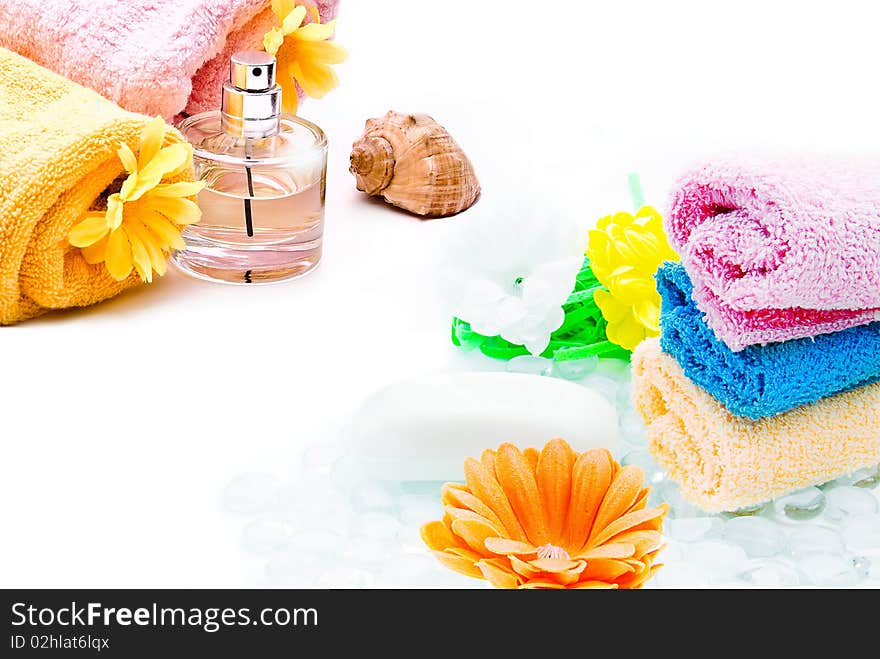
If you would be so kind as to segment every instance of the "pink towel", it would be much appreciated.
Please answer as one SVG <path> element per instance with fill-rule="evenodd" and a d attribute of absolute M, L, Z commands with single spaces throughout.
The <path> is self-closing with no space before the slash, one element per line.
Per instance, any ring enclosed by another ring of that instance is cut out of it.
<path fill-rule="evenodd" d="M 219 107 L 221 85 L 228 79 L 228 59 L 236 50 L 262 48 L 262 37 L 277 21 L 270 8 L 270 0 L 31 0 L 0 0 L 0 46 L 13 50 L 85 86 L 90 87 L 129 110 L 170 119 L 182 112 L 191 114 Z M 312 4 L 318 8 L 324 22 L 335 17 L 339 0 L 311 0 L 297 4 Z"/>
<path fill-rule="evenodd" d="M 749 345 L 816 336 L 880 320 L 880 163 L 855 160 L 777 160 L 753 158 L 733 158 L 710 161 L 681 177 L 674 191 L 666 221 L 667 231 L 694 285 L 694 299 L 718 337 L 736 352 Z"/>

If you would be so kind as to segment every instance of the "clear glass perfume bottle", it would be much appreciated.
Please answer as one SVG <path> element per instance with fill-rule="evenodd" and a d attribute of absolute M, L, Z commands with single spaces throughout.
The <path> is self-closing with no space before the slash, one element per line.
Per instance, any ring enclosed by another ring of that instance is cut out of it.
<path fill-rule="evenodd" d="M 327 156 L 327 140 L 320 127 L 294 116 L 281 114 L 281 88 L 275 84 L 275 59 L 265 52 L 243 51 L 232 56 L 230 82 L 224 86 L 221 110 L 192 115 L 177 127 L 194 148 L 195 176 L 207 184 L 197 198 L 203 214 L 200 223 L 189 226 L 183 234 L 188 248 L 175 254 L 173 260 L 183 271 L 209 280 L 233 283 L 269 283 L 298 277 L 314 269 L 321 261 Z"/>

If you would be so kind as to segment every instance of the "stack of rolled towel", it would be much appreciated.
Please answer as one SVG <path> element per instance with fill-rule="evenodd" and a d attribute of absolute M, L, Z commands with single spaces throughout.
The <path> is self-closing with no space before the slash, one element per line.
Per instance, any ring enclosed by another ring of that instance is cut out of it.
<path fill-rule="evenodd" d="M 818 484 L 880 462 L 880 299 L 880 162 L 750 159 L 714 160 L 687 173 L 676 186 L 665 225 L 672 245 L 681 254 L 681 264 L 666 263 L 656 277 L 662 300 L 661 337 L 644 342 L 634 353 L 633 368 L 636 407 L 645 419 L 650 451 L 680 485 L 684 496 L 709 511 L 734 510 L 760 503 L 800 488 Z"/>

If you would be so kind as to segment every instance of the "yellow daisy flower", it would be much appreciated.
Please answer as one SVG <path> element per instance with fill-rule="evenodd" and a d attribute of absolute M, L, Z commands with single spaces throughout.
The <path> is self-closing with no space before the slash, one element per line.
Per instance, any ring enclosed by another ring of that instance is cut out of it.
<path fill-rule="evenodd" d="M 593 272 L 606 290 L 595 291 L 594 300 L 608 323 L 606 332 L 609 340 L 631 351 L 645 338 L 659 335 L 659 324 L 661 299 L 657 291 L 654 276 L 662 263 L 667 260 L 678 260 L 678 256 L 668 244 L 662 225 L 662 217 L 653 207 L 644 206 L 634 215 L 623 212 L 601 218 L 590 234 L 587 252 Z"/>
<path fill-rule="evenodd" d="M 186 248 L 181 235 L 184 226 L 200 221 L 201 211 L 195 202 L 187 198 L 196 195 L 204 186 L 203 182 L 162 183 L 163 179 L 179 174 L 192 163 L 192 147 L 184 142 L 162 147 L 167 127 L 162 117 L 157 117 L 143 129 L 138 156 L 125 144 L 121 144 L 117 153 L 128 175 L 119 192 L 110 195 L 107 201 L 107 211 L 88 212 L 84 219 L 72 228 L 68 236 L 70 244 L 81 249 L 85 260 L 91 264 L 104 263 L 111 276 L 118 281 L 125 280 L 134 268 L 144 282 L 152 282 L 153 271 L 162 276 L 166 271 L 166 260 L 171 250 Z"/>
<path fill-rule="evenodd" d="M 307 95 L 313 98 L 321 98 L 328 92 L 336 88 L 339 83 L 337 75 L 330 65 L 341 63 L 347 58 L 347 52 L 342 46 L 329 40 L 335 31 L 336 20 L 321 24 L 316 10 L 311 7 L 314 22 L 303 24 L 308 12 L 305 6 L 296 6 L 295 0 L 272 0 L 272 8 L 281 25 L 272 28 L 264 37 L 264 50 L 277 58 L 278 81 L 283 91 L 282 98 L 284 111 L 295 115 L 298 108 L 297 82 Z"/>

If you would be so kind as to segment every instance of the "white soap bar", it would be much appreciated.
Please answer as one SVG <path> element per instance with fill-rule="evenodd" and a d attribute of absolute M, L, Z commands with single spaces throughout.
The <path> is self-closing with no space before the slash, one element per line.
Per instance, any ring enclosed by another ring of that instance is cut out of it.
<path fill-rule="evenodd" d="M 372 478 L 405 481 L 463 481 L 463 461 L 468 457 L 478 458 L 485 448 L 497 448 L 502 442 L 511 442 L 522 448 L 530 446 L 541 448 L 550 438 L 562 437 L 578 452 L 601 446 L 616 451 L 618 440 L 617 413 L 613 406 L 597 392 L 567 381 L 527 374 L 466 372 L 431 375 L 394 384 L 373 394 L 355 415 L 346 433 L 358 461 Z"/>

